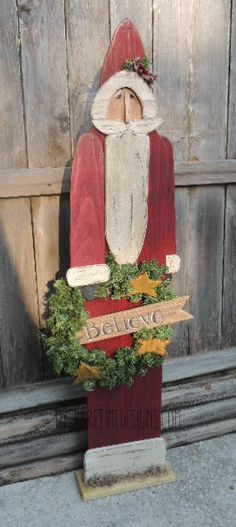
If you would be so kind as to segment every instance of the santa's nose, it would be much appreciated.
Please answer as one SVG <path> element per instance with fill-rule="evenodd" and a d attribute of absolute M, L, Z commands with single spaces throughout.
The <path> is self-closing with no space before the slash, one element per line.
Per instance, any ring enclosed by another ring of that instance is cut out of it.
<path fill-rule="evenodd" d="M 125 123 L 129 123 L 131 121 L 137 120 L 142 118 L 142 110 L 140 102 L 132 91 L 128 89 L 124 89 L 124 119 Z"/>
<path fill-rule="evenodd" d="M 116 120 L 123 121 L 126 123 L 133 121 L 142 119 L 142 106 L 139 100 L 136 96 L 134 92 L 128 88 L 123 88 L 118 91 L 112 98 L 109 105 L 107 114 L 107 118 L 112 120 Z"/>

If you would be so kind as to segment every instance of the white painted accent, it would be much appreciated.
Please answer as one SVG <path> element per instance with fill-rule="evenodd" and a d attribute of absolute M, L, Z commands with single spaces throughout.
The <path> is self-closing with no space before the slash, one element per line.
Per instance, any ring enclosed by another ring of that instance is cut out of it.
<path fill-rule="evenodd" d="M 95 98 L 91 111 L 92 119 L 100 121 L 106 119 L 107 112 L 109 103 L 113 95 L 120 89 L 126 87 L 134 91 L 142 104 L 143 118 L 151 120 L 157 118 L 157 108 L 155 99 L 152 91 L 144 80 L 136 73 L 123 70 L 110 77 L 102 86 L 99 90 Z"/>
<path fill-rule="evenodd" d="M 105 264 L 99 264 L 95 265 L 91 265 L 71 268 L 67 270 L 66 277 L 69 287 L 75 287 L 95 284 L 102 283 L 108 281 L 110 275 L 110 271 L 109 267 Z"/>
<path fill-rule="evenodd" d="M 178 272 L 180 268 L 181 260 L 179 256 L 175 254 L 173 255 L 166 255 L 166 265 L 168 268 L 169 269 L 169 273 L 174 273 Z"/>
<path fill-rule="evenodd" d="M 127 132 L 121 137 L 111 135 L 106 138 L 105 145 L 105 214 L 106 236 L 108 245 L 118 264 L 129 263 L 135 263 L 141 251 L 144 241 L 147 226 L 148 212 L 148 183 L 149 161 L 149 137 L 140 135 L 136 136 L 129 132 Z"/>
<path fill-rule="evenodd" d="M 98 448 L 88 450 L 85 454 L 84 461 L 84 476 L 86 485 L 91 480 L 95 478 L 102 478 L 109 476 L 119 477 L 129 475 L 142 473 L 151 468 L 158 468 L 162 471 L 165 471 L 166 459 L 166 443 L 164 439 L 160 438 L 147 439 L 149 440 L 136 441 Z"/>
<path fill-rule="evenodd" d="M 101 132 L 106 135 L 114 135 L 121 136 L 127 131 L 131 132 L 136 135 L 146 135 L 151 132 L 158 129 L 158 128 L 162 123 L 164 119 L 154 119 L 156 120 L 144 119 L 138 120 L 127 123 L 121 121 L 109 120 L 99 120 L 93 119 L 93 123 L 96 128 Z"/>

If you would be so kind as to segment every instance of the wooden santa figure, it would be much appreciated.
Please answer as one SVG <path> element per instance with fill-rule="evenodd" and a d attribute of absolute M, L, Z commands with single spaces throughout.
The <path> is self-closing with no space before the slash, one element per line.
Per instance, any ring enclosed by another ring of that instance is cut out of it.
<path fill-rule="evenodd" d="M 158 114 L 158 107 L 151 88 L 152 76 L 143 67 L 137 67 L 136 71 L 126 71 L 124 63 L 145 57 L 143 46 L 136 29 L 130 21 L 125 20 L 116 31 L 104 63 L 99 88 L 91 109 L 93 129 L 80 138 L 74 156 L 71 181 L 70 268 L 66 274 L 70 287 L 82 287 L 86 299 L 85 306 L 91 317 L 132 308 L 132 303 L 127 300 L 96 299 L 94 295 L 97 285 L 109 279 L 109 269 L 106 263 L 106 253 L 111 252 L 118 264 L 149 262 L 153 260 L 168 267 L 169 273 L 179 271 L 180 259 L 176 254 L 173 157 L 171 144 L 168 139 L 158 134 L 157 129 L 162 121 Z M 88 395 L 89 422 L 88 427 L 88 447 L 92 448 L 160 437 L 161 381 L 161 367 L 151 369 L 144 378 L 138 375 L 133 387 L 121 386 L 110 391 L 103 388 L 97 388 Z M 110 427 L 102 422 L 95 427 L 93 419 L 95 412 L 115 409 L 138 412 L 147 409 L 156 413 L 155 423 L 133 428 L 122 424 Z M 118 348 L 132 345 L 132 334 L 124 336 L 109 338 L 96 342 L 96 346 L 112 357 Z M 88 344 L 87 350 L 95 346 Z"/>

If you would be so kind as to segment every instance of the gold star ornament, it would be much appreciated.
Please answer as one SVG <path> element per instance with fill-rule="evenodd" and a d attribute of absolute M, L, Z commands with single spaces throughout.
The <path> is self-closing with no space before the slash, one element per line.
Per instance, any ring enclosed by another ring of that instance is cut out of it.
<path fill-rule="evenodd" d="M 80 383 L 87 380 L 99 380 L 100 378 L 100 369 L 99 367 L 91 366 L 85 363 L 81 362 L 79 367 L 75 372 L 74 374 L 75 378 L 75 383 Z"/>
<path fill-rule="evenodd" d="M 155 354 L 161 357 L 164 357 L 168 355 L 166 351 L 166 347 L 170 344 L 170 340 L 162 340 L 155 338 L 152 339 L 144 340 L 143 339 L 139 341 L 140 345 L 140 346 L 137 352 L 138 355 L 143 355 L 149 353 Z"/>
<path fill-rule="evenodd" d="M 144 294 L 153 297 L 157 296 L 156 295 L 156 290 L 155 292 L 156 287 L 160 285 L 162 282 L 162 280 L 153 280 L 149 278 L 147 273 L 146 272 L 135 278 L 131 280 L 131 284 L 135 294 Z"/>

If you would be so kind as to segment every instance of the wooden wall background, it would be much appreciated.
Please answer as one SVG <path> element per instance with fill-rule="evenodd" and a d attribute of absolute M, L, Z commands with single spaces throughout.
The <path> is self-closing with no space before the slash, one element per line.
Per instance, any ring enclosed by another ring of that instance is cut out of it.
<path fill-rule="evenodd" d="M 38 328 L 43 322 L 43 298 L 50 281 L 63 274 L 68 266 L 69 206 L 69 183 L 71 159 L 77 136 L 90 128 L 90 106 L 97 89 L 101 67 L 115 27 L 127 16 L 136 24 L 158 77 L 156 89 L 160 116 L 166 119 L 160 130 L 173 141 L 176 164 L 176 200 L 178 252 L 182 260 L 182 270 L 172 281 L 177 292 L 191 295 L 190 308 L 195 320 L 176 329 L 171 351 L 172 355 L 185 355 L 233 346 L 236 342 L 236 275 L 235 271 L 236 235 L 236 142 L 236 0 L 49 0 L 2 0 L 0 18 L 0 275 L 0 387 L 6 387 L 42 380 L 51 375 L 38 336 Z"/>

